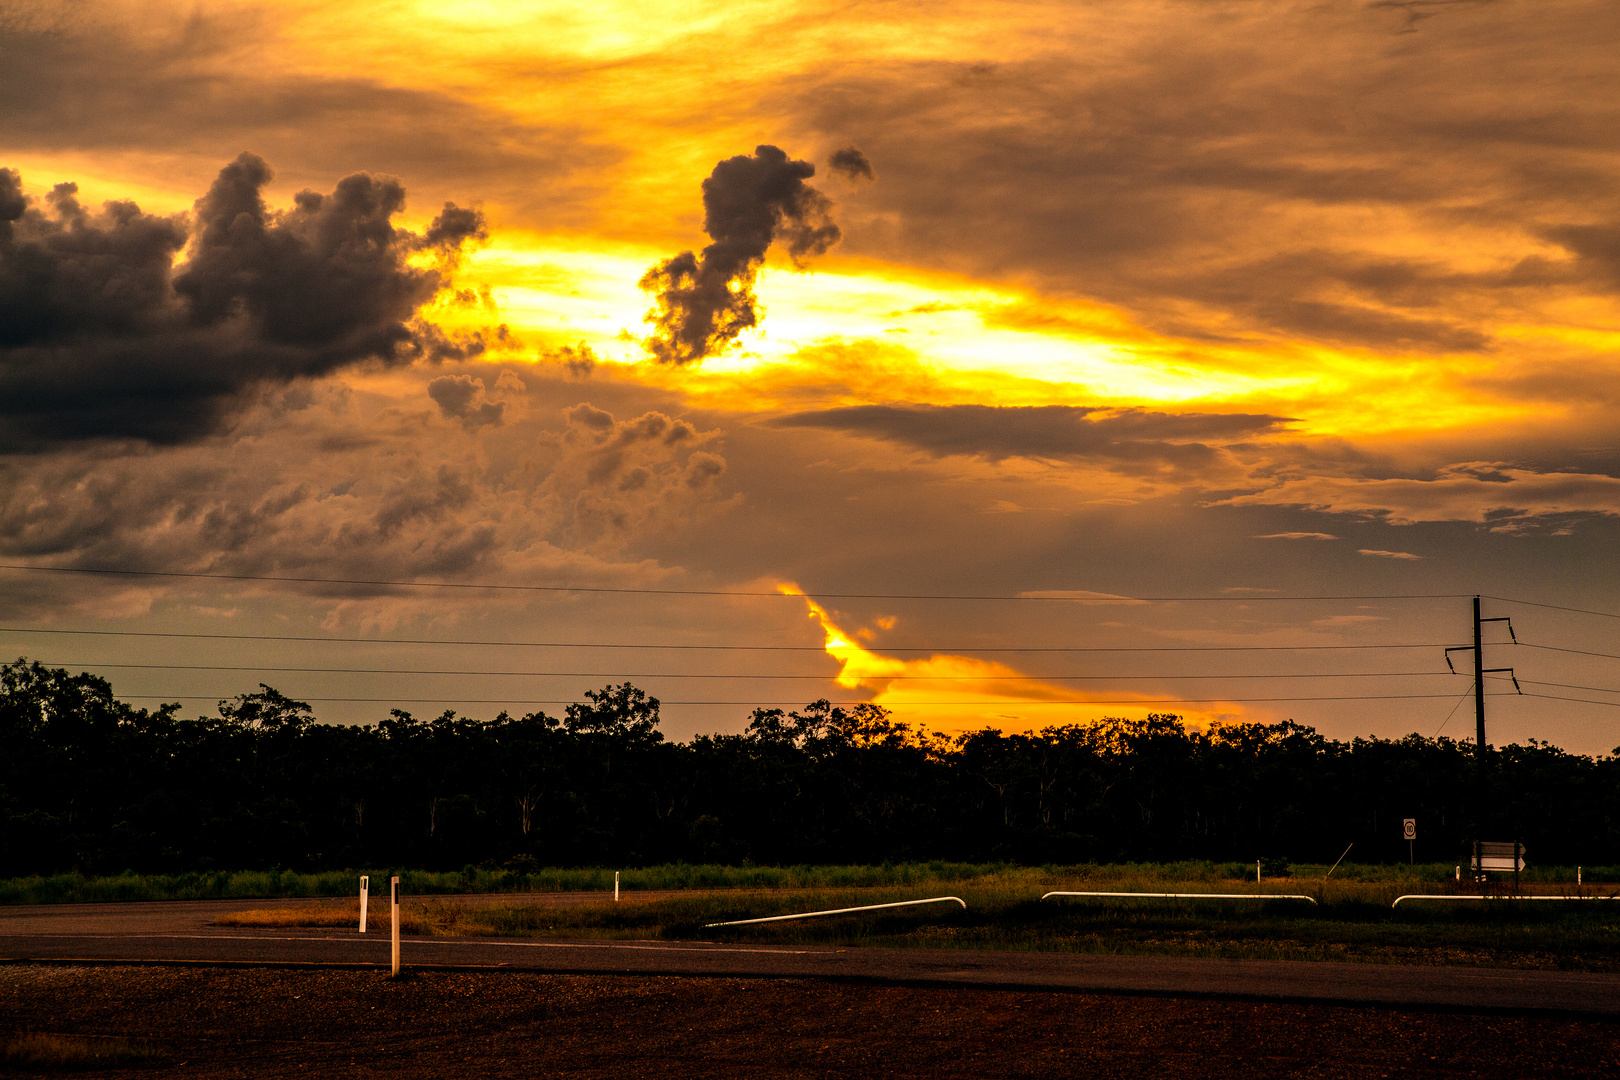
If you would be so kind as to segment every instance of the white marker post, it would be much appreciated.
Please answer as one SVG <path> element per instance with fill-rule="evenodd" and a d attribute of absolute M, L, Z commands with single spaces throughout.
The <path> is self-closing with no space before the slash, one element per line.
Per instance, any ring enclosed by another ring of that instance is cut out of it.
<path fill-rule="evenodd" d="M 363 934 L 367 932 L 369 877 L 362 875 L 359 880 L 359 933 Z"/>
<path fill-rule="evenodd" d="M 615 902 L 618 902 L 620 898 L 620 871 L 615 871 L 615 883 L 614 896 Z"/>
<path fill-rule="evenodd" d="M 399 878 L 395 875 L 391 880 L 391 923 L 392 943 L 391 948 L 392 976 L 397 978 L 400 971 L 400 918 L 399 895 Z"/>
<path fill-rule="evenodd" d="M 1256 868 L 1256 877 L 1257 883 L 1261 882 L 1261 862 L 1257 859 Z"/>

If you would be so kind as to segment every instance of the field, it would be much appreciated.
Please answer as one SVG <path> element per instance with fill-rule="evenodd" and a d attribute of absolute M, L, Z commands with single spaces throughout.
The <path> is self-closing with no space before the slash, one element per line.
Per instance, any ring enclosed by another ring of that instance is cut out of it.
<path fill-rule="evenodd" d="M 867 885 L 797 884 L 788 873 L 778 886 L 627 890 L 618 904 L 607 894 L 406 896 L 402 906 L 401 932 L 419 935 L 745 941 L 850 946 L 1025 950 L 1250 959 L 1335 960 L 1620 972 L 1620 903 L 1420 903 L 1391 908 L 1393 899 L 1407 893 L 1450 893 L 1459 887 L 1431 866 L 1426 875 L 1356 867 L 1344 878 L 1300 875 L 1261 883 L 1224 875 L 1220 867 L 1186 864 L 1152 867 L 992 868 L 954 877 L 913 872 L 908 882 Z M 318 904 L 268 905 L 226 916 L 220 925 L 352 928 L 358 920 L 357 900 Z M 1052 889 L 1135 892 L 1289 893 L 1311 897 L 1316 903 L 1282 900 L 1039 899 Z M 951 904 L 746 926 L 714 927 L 710 923 L 942 896 L 959 896 L 968 909 Z M 1616 895 L 1620 887 L 1541 881 L 1525 885 L 1537 895 Z M 378 897 L 368 916 L 374 932 L 388 931 L 386 897 Z M 859 879 L 858 868 L 825 868 L 829 876 Z"/>
<path fill-rule="evenodd" d="M 552 1076 L 585 1078 L 662 1077 L 913 1077 L 942 1080 L 960 1077 L 1386 1077 L 1390 1078 L 1605 1077 L 1620 1071 L 1615 1024 L 1600 1021 L 1341 1006 L 864 984 L 827 980 L 600 976 L 426 971 L 396 982 L 376 973 L 341 969 L 0 966 L 0 1015 L 16 1049 L 10 1067 L 31 1073 L 93 1067 L 101 1077 L 320 1075 L 385 1075 L 398 1078 Z M 123 1043 L 145 1056 L 122 1067 L 71 1055 L 95 1043 Z M 26 1041 L 57 1051 L 55 1062 L 25 1063 Z"/>
<path fill-rule="evenodd" d="M 396 981 L 379 972 L 330 967 L 88 966 L 0 964 L 0 1026 L 7 1070 L 31 1074 L 88 1069 L 107 1077 L 226 1077 L 290 1073 L 438 1076 L 926 1077 L 1098 1075 L 1120 1077 L 1599 1077 L 1620 1070 L 1620 1028 L 1610 1021 L 1398 1008 L 870 983 L 833 979 L 680 977 L 409 969 Z M 1252 866 L 1187 864 L 1025 868 L 947 864 L 784 868 L 667 867 L 621 873 L 622 900 L 612 899 L 612 870 L 407 875 L 401 929 L 415 935 L 703 940 L 1501 966 L 1620 972 L 1620 903 L 1388 906 L 1395 895 L 1456 889 L 1451 867 L 1293 867 L 1291 875 L 1255 883 Z M 245 899 L 217 925 L 354 928 L 353 873 L 324 875 L 222 875 L 198 878 L 39 879 L 8 883 L 12 896 L 147 899 L 212 889 Z M 1056 888 L 1090 891 L 1300 893 L 1318 901 L 1045 900 L 1040 894 Z M 960 896 L 967 904 L 722 928 L 709 922 L 942 895 Z M 388 932 L 385 872 L 372 872 L 371 933 Z M 1575 884 L 1543 869 L 1525 888 L 1547 896 L 1575 892 Z M 1586 871 L 1586 893 L 1620 893 L 1620 886 L 1592 883 L 1606 874 Z"/>

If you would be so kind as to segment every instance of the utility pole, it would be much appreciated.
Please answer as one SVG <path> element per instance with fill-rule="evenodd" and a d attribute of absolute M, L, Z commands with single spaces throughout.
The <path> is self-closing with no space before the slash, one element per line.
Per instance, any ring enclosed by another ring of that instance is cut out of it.
<path fill-rule="evenodd" d="M 1487 750 L 1485 719 L 1483 651 L 1482 638 L 1481 596 L 1475 595 L 1472 600 L 1473 608 L 1473 639 L 1472 650 L 1474 665 L 1474 681 L 1476 724 L 1476 756 L 1483 777 L 1483 767 Z"/>
<path fill-rule="evenodd" d="M 1499 622 L 1506 623 L 1512 644 L 1518 644 L 1510 618 L 1506 617 L 1482 618 L 1481 597 L 1476 594 L 1472 599 L 1472 619 L 1473 639 L 1471 645 L 1449 647 L 1445 649 L 1445 659 L 1451 671 L 1457 673 L 1449 655 L 1453 651 L 1472 651 L 1473 663 L 1476 728 L 1476 757 L 1482 764 L 1487 752 L 1484 675 L 1496 673 L 1508 673 L 1513 682 L 1517 692 L 1522 693 L 1513 668 L 1484 668 L 1482 629 L 1484 623 Z"/>
<path fill-rule="evenodd" d="M 1481 831 L 1485 828 L 1485 814 L 1489 805 L 1488 778 L 1488 748 L 1486 730 L 1484 675 L 1496 673 L 1508 673 L 1518 693 L 1523 694 L 1513 668 L 1484 668 L 1482 627 L 1485 622 L 1506 622 L 1512 644 L 1518 643 L 1509 617 L 1482 618 L 1481 596 L 1476 594 L 1472 599 L 1472 645 L 1448 647 L 1445 651 L 1445 660 L 1453 673 L 1457 673 L 1449 654 L 1454 651 L 1472 651 L 1476 725 L 1476 794 L 1477 804 L 1474 819 L 1475 841 L 1479 840 Z"/>

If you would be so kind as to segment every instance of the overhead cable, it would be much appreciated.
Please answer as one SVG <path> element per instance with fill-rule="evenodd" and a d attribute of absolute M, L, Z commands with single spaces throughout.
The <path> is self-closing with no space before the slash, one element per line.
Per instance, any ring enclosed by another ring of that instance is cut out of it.
<path fill-rule="evenodd" d="M 727 651 L 825 652 L 825 645 L 793 645 L 591 642 L 376 638 L 291 635 L 232 634 L 193 632 L 121 631 L 0 626 L 0 633 L 68 635 L 99 637 L 126 637 L 172 639 L 264 641 L 532 648 L 574 648 Z M 983 647 L 972 645 L 936 646 L 881 646 L 884 653 L 920 652 L 965 654 L 1082 653 L 1160 653 L 1318 651 L 1383 649 L 1431 649 L 1444 647 L 1442 642 L 1425 643 L 1268 646 L 1173 646 L 1095 647 L 1067 646 Z"/>
<path fill-rule="evenodd" d="M 1453 694 L 1350 695 L 1250 698 L 1236 697 L 1084 700 L 1012 699 L 937 702 L 933 701 L 914 703 L 920 707 L 978 707 L 1021 708 L 1027 706 L 1124 706 L 1323 701 L 1356 701 L 1450 699 Z M 527 699 L 505 698 L 490 699 L 446 698 L 439 699 L 350 697 L 309 697 L 296 700 L 325 703 L 422 704 L 572 705 L 581 703 L 568 699 Z M 805 705 L 802 701 L 764 702 L 753 700 L 670 700 L 659 698 L 660 706 L 766 706 L 795 707 Z M 235 695 L 142 695 L 119 695 L 120 699 L 170 701 L 200 700 L 205 701 L 228 700 Z M 833 702 L 834 706 L 866 703 L 858 700 Z"/>
<path fill-rule="evenodd" d="M 84 567 L 55 567 L 20 564 L 0 564 L 0 570 L 91 575 L 402 588 L 421 588 L 559 593 L 741 597 L 800 598 L 802 594 L 778 590 L 671 589 L 570 585 L 545 585 L 311 577 L 307 576 L 235 574 Z M 1326 601 L 1459 599 L 1472 594 L 1415 594 L 1298 596 L 1247 593 L 1219 596 L 1119 596 L 1074 590 L 1031 591 L 1015 594 L 916 594 L 805 591 L 805 596 L 832 599 L 987 601 L 1037 601 L 1088 604 L 1174 602 Z"/>

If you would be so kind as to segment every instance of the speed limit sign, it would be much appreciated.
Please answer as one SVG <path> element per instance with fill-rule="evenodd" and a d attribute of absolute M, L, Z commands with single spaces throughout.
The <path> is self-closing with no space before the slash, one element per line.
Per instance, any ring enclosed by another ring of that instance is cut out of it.
<path fill-rule="evenodd" d="M 1403 838 L 1410 841 L 1415 840 L 1416 832 L 1416 826 L 1415 819 L 1408 818 L 1403 820 Z"/>

